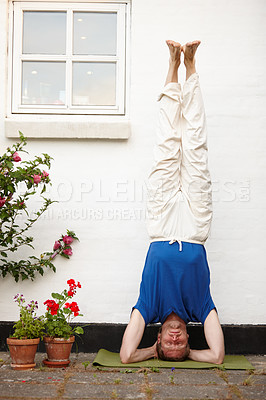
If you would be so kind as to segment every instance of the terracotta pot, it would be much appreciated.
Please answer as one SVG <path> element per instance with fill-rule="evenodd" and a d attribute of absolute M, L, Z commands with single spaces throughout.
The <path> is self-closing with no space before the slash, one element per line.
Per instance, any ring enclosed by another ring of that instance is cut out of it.
<path fill-rule="evenodd" d="M 75 340 L 75 336 L 72 336 L 68 339 L 62 338 L 44 337 L 44 341 L 47 355 L 47 359 L 42 362 L 49 367 L 64 367 L 68 366 L 70 362 L 69 358 L 71 351 L 72 346 Z"/>
<path fill-rule="evenodd" d="M 17 370 L 24 370 L 33 368 L 37 365 L 34 361 L 36 352 L 37 351 L 37 347 L 40 341 L 40 338 L 30 339 L 25 339 L 7 338 L 7 343 L 10 351 L 10 355 L 12 360 L 11 367 Z"/>

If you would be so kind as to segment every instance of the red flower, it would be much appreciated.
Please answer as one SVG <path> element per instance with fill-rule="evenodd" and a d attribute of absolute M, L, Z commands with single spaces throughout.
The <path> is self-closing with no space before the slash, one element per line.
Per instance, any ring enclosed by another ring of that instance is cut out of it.
<path fill-rule="evenodd" d="M 50 174 L 45 171 L 43 171 L 43 174 L 42 174 L 44 178 L 45 178 L 49 176 L 49 175 Z"/>
<path fill-rule="evenodd" d="M 73 238 L 71 236 L 65 235 L 63 238 L 63 242 L 67 245 L 69 245 L 73 242 Z"/>
<path fill-rule="evenodd" d="M 61 243 L 59 241 L 55 241 L 55 243 L 53 247 L 54 252 L 55 251 L 57 250 L 61 247 Z"/>
<path fill-rule="evenodd" d="M 72 249 L 71 248 L 67 248 L 63 250 L 63 253 L 69 256 L 70 256 L 74 253 L 72 253 Z"/>
<path fill-rule="evenodd" d="M 74 279 L 71 279 L 67 281 L 67 282 L 70 287 L 68 292 L 68 296 L 72 297 L 72 296 L 76 294 L 76 287 L 81 288 L 81 286 L 80 282 L 76 282 L 78 283 L 76 284 Z"/>
<path fill-rule="evenodd" d="M 42 176 L 37 174 L 35 174 L 32 176 L 35 184 L 37 184 L 41 182 Z"/>
<path fill-rule="evenodd" d="M 58 305 L 54 300 L 46 300 L 44 303 L 44 305 L 47 305 L 47 310 L 50 310 L 51 314 L 52 315 L 56 315 L 59 307 L 59 303 Z"/>
<path fill-rule="evenodd" d="M 69 307 L 74 314 L 74 316 L 78 316 L 79 314 L 78 312 L 80 311 L 78 306 L 76 302 L 72 302 L 69 306 Z"/>
<path fill-rule="evenodd" d="M 14 152 L 12 156 L 12 158 L 14 162 L 18 162 L 21 161 L 21 157 L 19 156 L 17 152 Z"/>
<path fill-rule="evenodd" d="M 56 315 L 59 307 L 59 304 L 56 303 L 51 309 L 51 311 L 50 309 L 51 315 Z"/>
<path fill-rule="evenodd" d="M 67 294 L 68 294 L 69 297 L 73 297 L 75 293 L 75 291 L 71 289 L 70 289 Z"/>
<path fill-rule="evenodd" d="M 7 199 L 1 196 L 0 197 L 0 207 L 1 207 L 5 204 L 6 200 Z"/>
<path fill-rule="evenodd" d="M 68 303 L 69 302 L 65 303 L 65 308 L 69 308 L 74 314 L 74 316 L 78 316 L 79 314 L 78 312 L 80 311 L 78 306 L 76 302 Z"/>
<path fill-rule="evenodd" d="M 45 306 L 46 304 L 48 309 L 49 308 L 54 304 L 55 304 L 55 301 L 53 300 L 49 300 L 49 299 L 45 301 L 44 304 Z"/>

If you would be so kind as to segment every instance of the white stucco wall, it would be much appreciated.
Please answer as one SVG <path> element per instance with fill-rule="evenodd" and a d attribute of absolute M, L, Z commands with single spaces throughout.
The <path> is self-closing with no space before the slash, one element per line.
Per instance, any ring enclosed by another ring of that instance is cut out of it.
<path fill-rule="evenodd" d="M 266 59 L 265 27 L 266 23 L 266 4 L 264 0 L 132 0 L 131 21 L 130 90 L 130 110 L 131 136 L 128 140 L 101 140 L 65 139 L 29 140 L 28 149 L 32 155 L 45 152 L 54 157 L 50 175 L 54 184 L 51 190 L 51 198 L 61 201 L 54 205 L 34 230 L 36 254 L 51 248 L 54 242 L 67 228 L 75 231 L 81 241 L 74 244 L 72 260 L 56 259 L 57 274 L 49 271 L 32 281 L 15 283 L 11 277 L 0 280 L 0 321 L 18 319 L 18 310 L 12 299 L 17 292 L 23 293 L 29 301 L 33 298 L 41 303 L 48 298 L 51 292 L 63 289 L 68 278 L 75 278 L 83 284 L 75 299 L 84 315 L 79 321 L 94 322 L 128 322 L 131 307 L 137 299 L 141 274 L 149 242 L 145 227 L 143 189 L 152 162 L 156 111 L 156 98 L 167 70 L 168 56 L 165 39 L 174 39 L 182 43 L 199 38 L 202 42 L 198 51 L 197 62 L 206 109 L 209 135 L 209 155 L 214 194 L 214 216 L 211 236 L 206 244 L 211 272 L 211 288 L 222 324 L 265 324 L 265 241 L 266 231 L 265 204 L 266 137 L 265 133 L 266 81 L 265 75 Z M 6 96 L 7 0 L 0 0 L 0 141 L 1 151 L 15 140 L 5 138 L 4 121 L 6 110 Z M 98 219 L 92 215 L 98 210 L 102 218 Z M 180 76 L 184 81 L 184 69 Z"/>

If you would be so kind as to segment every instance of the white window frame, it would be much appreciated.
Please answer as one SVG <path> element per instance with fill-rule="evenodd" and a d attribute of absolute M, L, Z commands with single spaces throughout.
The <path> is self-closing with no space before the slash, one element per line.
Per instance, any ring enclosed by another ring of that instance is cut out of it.
<path fill-rule="evenodd" d="M 81 2 L 77 3 L 47 2 L 14 2 L 14 9 L 13 32 L 12 71 L 12 79 L 10 79 L 11 107 L 11 115 L 18 114 L 37 114 L 84 115 L 125 115 L 126 81 L 126 73 L 125 69 L 126 63 L 126 10 L 127 4 L 123 3 L 109 3 L 91 2 L 85 3 Z M 116 56 L 96 56 L 72 55 L 72 51 L 73 13 L 74 12 L 84 11 L 117 12 L 117 52 Z M 68 105 L 21 105 L 22 67 L 22 61 L 66 61 L 66 102 Z M 72 84 L 72 75 L 71 70 L 74 61 L 95 62 L 116 62 L 116 106 L 71 106 Z M 23 12 L 26 11 L 67 11 L 67 41 L 66 55 L 43 55 L 22 54 L 22 46 Z"/>

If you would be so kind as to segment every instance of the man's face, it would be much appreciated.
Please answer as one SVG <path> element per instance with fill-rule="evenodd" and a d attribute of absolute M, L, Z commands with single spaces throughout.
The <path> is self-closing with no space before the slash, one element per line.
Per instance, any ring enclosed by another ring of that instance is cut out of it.
<path fill-rule="evenodd" d="M 188 336 L 185 323 L 182 323 L 178 321 L 167 321 L 163 324 L 161 333 L 158 334 L 158 341 L 161 345 L 162 350 L 164 354 L 167 358 L 175 359 L 182 358 L 187 348 L 188 344 Z"/>

